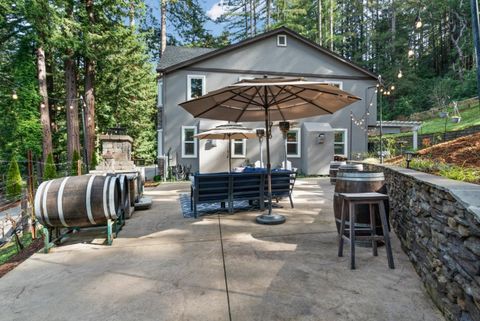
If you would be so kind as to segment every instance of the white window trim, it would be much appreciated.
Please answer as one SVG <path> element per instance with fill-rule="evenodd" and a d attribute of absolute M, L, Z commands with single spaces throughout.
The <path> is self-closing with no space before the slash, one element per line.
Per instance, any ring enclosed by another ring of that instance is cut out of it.
<path fill-rule="evenodd" d="M 293 128 L 288 131 L 296 131 L 297 133 L 297 154 L 287 154 L 287 157 L 290 158 L 301 158 L 301 128 Z M 287 142 L 285 139 L 285 148 L 287 148 Z"/>
<path fill-rule="evenodd" d="M 348 157 L 348 130 L 345 128 L 334 128 L 334 135 L 336 131 L 337 132 L 343 131 L 344 133 L 344 154 L 335 154 L 335 151 L 334 154 L 336 156 Z M 334 137 L 333 145 L 334 143 L 334 149 L 336 143 Z"/>
<path fill-rule="evenodd" d="M 158 80 L 158 84 L 157 91 L 158 89 L 157 97 L 158 101 L 157 102 L 157 107 L 163 107 L 164 103 L 163 102 L 163 84 L 164 86 L 163 78 L 162 78 Z"/>
<path fill-rule="evenodd" d="M 231 150 L 230 148 L 231 153 L 231 157 L 232 159 L 239 158 L 246 158 L 246 139 L 242 139 L 242 153 L 241 155 L 237 154 L 233 154 L 235 153 L 235 139 L 232 139 L 230 143 L 231 143 Z"/>
<path fill-rule="evenodd" d="M 251 80 L 255 78 L 256 77 L 250 76 L 239 76 L 238 79 L 238 81 L 247 80 Z"/>
<path fill-rule="evenodd" d="M 198 146 L 198 139 L 196 138 L 195 137 L 193 141 L 194 145 L 194 154 L 192 155 L 186 155 L 185 150 L 185 129 L 194 129 L 194 135 L 197 135 L 197 127 L 195 126 L 182 126 L 181 139 L 182 158 L 197 158 L 198 152 L 197 154 Z"/>
<path fill-rule="evenodd" d="M 339 89 L 343 90 L 343 82 L 341 81 L 321 81 L 321 83 L 332 84 L 339 85 Z"/>
<path fill-rule="evenodd" d="M 206 76 L 204 75 L 187 75 L 187 100 L 189 100 L 193 99 L 191 96 L 191 80 L 194 79 L 201 79 L 202 81 L 202 96 L 206 94 Z"/>
<path fill-rule="evenodd" d="M 280 47 L 287 47 L 287 35 L 285 35 L 281 34 L 283 35 L 277 35 L 277 46 Z M 280 38 L 284 38 L 285 42 L 283 45 L 280 41 Z"/>

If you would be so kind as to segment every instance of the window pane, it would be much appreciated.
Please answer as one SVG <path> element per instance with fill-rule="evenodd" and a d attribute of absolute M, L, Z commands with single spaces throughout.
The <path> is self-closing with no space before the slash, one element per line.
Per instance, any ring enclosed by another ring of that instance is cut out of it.
<path fill-rule="evenodd" d="M 194 129 L 185 129 L 185 133 L 184 138 L 185 136 L 184 140 L 187 142 L 188 141 L 193 142 L 194 140 Z"/>
<path fill-rule="evenodd" d="M 191 98 L 194 98 L 202 96 L 203 92 L 203 79 L 195 78 L 194 79 L 190 79 L 191 93 Z"/>
<path fill-rule="evenodd" d="M 243 143 L 239 143 L 235 142 L 234 147 L 234 155 L 243 155 Z"/>
<path fill-rule="evenodd" d="M 185 155 L 194 155 L 195 152 L 194 149 L 195 144 L 193 143 L 187 143 L 189 142 L 185 143 Z"/>
<path fill-rule="evenodd" d="M 297 155 L 298 153 L 298 144 L 287 144 L 287 154 L 290 155 Z"/>
<path fill-rule="evenodd" d="M 344 146 L 345 145 L 339 144 L 335 144 L 334 147 L 334 154 L 341 155 L 345 155 Z"/>
<path fill-rule="evenodd" d="M 296 131 L 292 131 L 287 133 L 287 142 L 297 142 L 297 133 Z"/>
<path fill-rule="evenodd" d="M 343 143 L 344 141 L 344 136 L 345 132 L 343 131 L 336 131 L 334 135 L 334 142 L 338 142 Z"/>

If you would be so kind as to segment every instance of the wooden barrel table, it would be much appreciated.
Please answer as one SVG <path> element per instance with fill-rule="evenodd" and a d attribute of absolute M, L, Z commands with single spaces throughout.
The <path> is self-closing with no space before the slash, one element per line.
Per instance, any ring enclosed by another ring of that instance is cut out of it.
<path fill-rule="evenodd" d="M 348 163 L 338 167 L 337 177 L 339 172 L 354 172 L 363 171 L 363 164 L 360 164 Z"/>
<path fill-rule="evenodd" d="M 337 173 L 340 166 L 348 164 L 344 161 L 333 161 L 331 162 L 330 163 L 329 175 L 330 177 L 330 183 L 333 185 L 335 185 Z"/>
<path fill-rule="evenodd" d="M 106 224 L 109 219 L 117 219 L 121 213 L 121 186 L 118 178 L 114 176 L 84 175 L 80 176 L 66 177 L 43 182 L 38 188 L 35 197 L 35 216 L 44 226 L 53 227 L 83 227 Z"/>
<path fill-rule="evenodd" d="M 337 180 L 335 187 L 334 200 L 334 214 L 338 233 L 340 231 L 341 213 L 342 205 L 338 193 L 353 193 L 372 192 L 387 193 L 386 189 L 385 180 L 383 172 L 357 171 L 356 172 L 338 171 Z M 369 228 L 370 224 L 369 208 L 368 205 L 358 205 L 356 219 L 356 228 Z M 376 228 L 377 235 L 383 235 L 380 216 L 379 215 L 378 208 L 375 208 Z M 355 235 L 370 235 L 370 231 L 363 231 L 359 230 Z M 372 246 L 370 241 L 365 242 L 357 241 L 360 246 Z M 385 206 L 387 217 L 389 212 L 388 201 L 385 201 Z M 346 210 L 347 220 L 348 220 L 349 215 L 348 207 Z M 346 236 L 348 233 L 348 229 L 346 229 Z"/>

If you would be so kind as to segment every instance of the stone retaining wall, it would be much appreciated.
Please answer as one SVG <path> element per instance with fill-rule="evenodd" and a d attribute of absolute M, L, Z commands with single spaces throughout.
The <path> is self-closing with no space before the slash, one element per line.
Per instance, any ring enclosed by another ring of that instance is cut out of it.
<path fill-rule="evenodd" d="M 390 219 L 404 249 L 424 283 L 429 294 L 448 320 L 480 320 L 480 186 L 451 180 L 432 175 L 397 167 L 367 164 L 366 168 L 370 170 L 379 170 L 384 172 L 390 200 Z"/>

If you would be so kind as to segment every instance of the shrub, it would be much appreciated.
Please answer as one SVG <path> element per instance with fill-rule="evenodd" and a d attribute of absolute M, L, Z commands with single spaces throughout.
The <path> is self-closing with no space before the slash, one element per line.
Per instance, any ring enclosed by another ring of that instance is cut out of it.
<path fill-rule="evenodd" d="M 18 164 L 15 156 L 13 156 L 10 162 L 8 171 L 7 175 L 6 186 L 6 194 L 8 199 L 13 200 L 17 200 L 21 196 L 22 190 L 22 180 Z"/>
<path fill-rule="evenodd" d="M 45 180 L 49 180 L 57 178 L 57 174 L 55 165 L 52 154 L 49 154 L 47 157 L 46 163 L 44 168 L 44 172 L 43 179 Z"/>
<path fill-rule="evenodd" d="M 74 150 L 72 157 L 71 169 L 70 174 L 72 176 L 76 176 L 79 174 L 78 171 L 78 161 L 81 160 L 79 152 L 76 150 Z M 81 173 L 81 168 L 80 170 L 80 175 Z"/>

